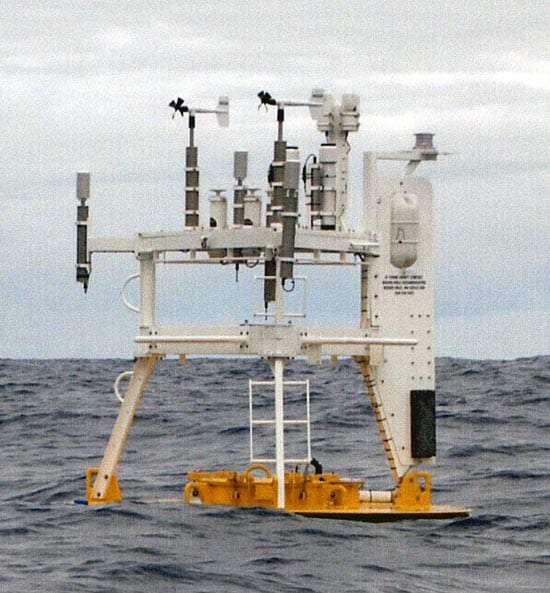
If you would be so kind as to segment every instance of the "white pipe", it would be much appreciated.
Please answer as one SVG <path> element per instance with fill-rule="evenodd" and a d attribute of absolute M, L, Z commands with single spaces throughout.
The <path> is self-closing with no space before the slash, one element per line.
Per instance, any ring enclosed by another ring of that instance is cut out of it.
<path fill-rule="evenodd" d="M 388 338 L 350 337 L 328 336 L 321 336 L 319 337 L 302 337 L 302 343 L 306 345 L 321 345 L 325 344 L 344 345 L 367 345 L 371 344 L 378 345 L 413 346 L 418 344 L 418 340 L 414 339 Z M 247 337 L 240 335 L 212 335 L 208 336 L 202 335 L 184 335 L 178 336 L 152 335 L 150 336 L 136 336 L 135 343 L 242 343 L 247 341 Z"/>
<path fill-rule="evenodd" d="M 134 341 L 137 343 L 199 343 L 241 343 L 247 340 L 246 336 L 226 335 L 210 335 L 212 336 L 196 335 L 170 336 L 154 335 L 149 336 L 137 336 Z"/>
<path fill-rule="evenodd" d="M 382 503 L 392 503 L 392 491 L 384 491 L 364 490 L 359 491 L 359 498 L 361 502 Z"/>
<path fill-rule="evenodd" d="M 273 362 L 273 369 L 275 380 L 275 416 L 276 450 L 276 471 L 278 483 L 277 507 L 284 510 L 285 504 L 284 445 L 284 385 L 283 380 L 284 360 L 280 358 L 276 358 Z"/>
<path fill-rule="evenodd" d="M 275 281 L 276 285 L 275 296 L 275 311 L 274 320 L 277 325 L 284 323 L 284 297 L 281 280 L 281 262 L 280 258 L 276 258 L 276 272 Z"/>
<path fill-rule="evenodd" d="M 321 345 L 325 344 L 346 345 L 367 345 L 371 344 L 376 345 L 413 346 L 418 344 L 418 340 L 414 339 L 396 338 L 381 338 L 359 337 L 343 337 L 322 336 L 318 337 L 302 337 L 302 343 L 306 345 Z"/>
<path fill-rule="evenodd" d="M 250 455 L 250 459 L 251 463 L 254 462 L 253 431 L 254 422 L 253 417 L 253 404 L 252 400 L 253 394 L 252 387 L 253 389 L 253 382 L 249 378 L 249 439 Z"/>
<path fill-rule="evenodd" d="M 156 266 L 152 252 L 143 256 L 140 260 L 140 274 L 141 278 L 140 287 L 140 327 L 150 327 L 155 325 L 156 309 L 156 277 L 155 272 Z"/>

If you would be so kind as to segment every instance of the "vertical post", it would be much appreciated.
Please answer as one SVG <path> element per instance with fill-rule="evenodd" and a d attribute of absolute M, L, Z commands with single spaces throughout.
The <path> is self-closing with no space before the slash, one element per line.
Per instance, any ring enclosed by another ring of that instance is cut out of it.
<path fill-rule="evenodd" d="M 300 179 L 300 167 L 299 152 L 297 148 L 292 147 L 286 149 L 284 173 L 284 183 L 285 193 L 283 201 L 282 222 L 282 242 L 280 250 L 281 268 L 281 279 L 283 283 L 288 279 L 293 279 L 294 254 L 296 229 L 298 217 L 298 194 Z"/>
<path fill-rule="evenodd" d="M 91 268 L 91 264 L 88 252 L 88 223 L 89 209 L 87 205 L 87 201 L 90 196 L 90 173 L 80 172 L 77 175 L 77 198 L 78 202 L 77 211 L 77 249 L 76 272 L 76 280 L 82 283 L 86 293 L 88 285 Z"/>
<path fill-rule="evenodd" d="M 156 264 L 154 260 L 154 253 L 147 253 L 140 255 L 139 259 L 140 263 L 140 326 L 142 329 L 154 326 L 156 321 Z"/>
<path fill-rule="evenodd" d="M 281 261 L 278 256 L 275 260 L 275 292 L 274 296 L 275 304 L 274 319 L 274 323 L 277 325 L 283 324 L 284 320 L 284 296 L 283 289 L 281 281 Z"/>
<path fill-rule="evenodd" d="M 360 269 L 360 328 L 368 328 L 371 324 L 369 309 L 368 294 L 368 264 L 361 264 Z"/>
<path fill-rule="evenodd" d="M 272 224 L 282 225 L 282 214 L 286 192 L 284 184 L 284 176 L 287 146 L 286 141 L 282 140 L 282 127 L 284 119 L 284 111 L 279 108 L 278 113 L 279 130 L 278 135 L 279 139 L 274 144 L 274 157 L 272 165 L 272 177 L 270 182 L 273 189 L 272 195 L 270 215 Z M 266 312 L 270 302 L 275 301 L 275 282 L 280 282 L 280 277 L 276 281 L 269 278 L 275 274 L 276 263 L 272 260 L 266 260 L 265 265 L 265 276 L 268 277 L 264 282 L 264 300 Z"/>
<path fill-rule="evenodd" d="M 276 473 L 278 482 L 277 503 L 277 507 L 281 509 L 285 508 L 285 454 L 284 431 L 284 373 L 285 359 L 282 357 L 272 357 L 270 363 L 274 374 L 275 386 L 275 422 L 276 456 Z M 284 319 L 284 298 L 281 280 L 281 263 L 278 257 L 276 263 L 275 298 L 275 315 L 274 320 L 276 325 L 282 324 Z"/>
<path fill-rule="evenodd" d="M 362 226 L 365 231 L 368 227 L 368 216 L 374 216 L 376 211 L 375 205 L 377 186 L 377 158 L 375 153 L 371 152 L 365 152 L 363 165 L 364 175 L 363 198 L 363 215 Z M 370 227 L 378 229 L 377 221 L 371 220 Z"/>
<path fill-rule="evenodd" d="M 195 117 L 195 112 L 189 111 L 189 144 L 186 150 L 186 177 L 185 200 L 185 228 L 196 228 L 199 224 L 199 180 L 198 157 L 198 150 L 194 143 Z"/>
<path fill-rule="evenodd" d="M 279 102 L 277 111 L 278 133 L 278 141 L 282 141 L 283 139 L 283 126 L 285 117 L 284 110 L 284 104 L 280 103 Z"/>
<path fill-rule="evenodd" d="M 275 358 L 272 365 L 275 379 L 275 413 L 276 445 L 276 473 L 278 482 L 277 503 L 277 507 L 281 509 L 285 508 L 285 490 L 284 435 L 284 358 Z"/>

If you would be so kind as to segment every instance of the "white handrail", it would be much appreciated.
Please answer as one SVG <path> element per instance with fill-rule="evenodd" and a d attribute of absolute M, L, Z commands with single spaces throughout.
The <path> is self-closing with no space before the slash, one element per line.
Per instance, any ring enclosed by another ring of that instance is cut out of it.
<path fill-rule="evenodd" d="M 133 371 L 124 371 L 117 377 L 114 383 L 114 391 L 116 396 L 118 400 L 122 403 L 124 400 L 123 396 L 120 393 L 119 388 L 121 380 L 127 377 L 131 377 L 133 375 Z"/>
<path fill-rule="evenodd" d="M 140 278 L 140 274 L 138 273 L 130 276 L 126 279 L 120 291 L 121 299 L 124 305 L 129 309 L 134 312 L 139 313 L 140 311 L 139 307 L 137 307 L 129 302 L 126 297 L 125 291 L 129 283 L 134 280 Z"/>

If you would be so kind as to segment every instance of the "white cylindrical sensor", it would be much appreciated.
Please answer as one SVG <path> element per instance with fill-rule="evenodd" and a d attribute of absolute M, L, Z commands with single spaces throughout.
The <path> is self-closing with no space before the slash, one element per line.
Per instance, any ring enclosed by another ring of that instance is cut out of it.
<path fill-rule="evenodd" d="M 410 267 L 417 261 L 417 254 L 419 223 L 418 200 L 416 195 L 402 190 L 394 193 L 391 199 L 391 231 L 390 260 L 392 265 L 402 270 Z"/>
<path fill-rule="evenodd" d="M 227 200 L 225 196 L 221 195 L 221 190 L 213 190 L 217 194 L 209 198 L 210 206 L 210 228 L 220 228 L 222 229 L 227 228 Z"/>
<path fill-rule="evenodd" d="M 260 197 L 254 194 L 255 193 L 251 193 L 244 198 L 244 226 L 261 226 L 261 214 L 262 206 Z M 255 190 L 248 190 L 252 192 Z"/>

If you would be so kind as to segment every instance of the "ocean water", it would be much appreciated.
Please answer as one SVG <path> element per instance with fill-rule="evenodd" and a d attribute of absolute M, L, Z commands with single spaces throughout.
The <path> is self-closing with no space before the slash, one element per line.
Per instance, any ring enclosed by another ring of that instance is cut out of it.
<path fill-rule="evenodd" d="M 160 362 L 143 398 L 118 471 L 125 502 L 101 509 L 72 504 L 84 495 L 85 468 L 99 464 L 119 407 L 111 386 L 119 372 L 132 368 L 131 360 L 0 361 L 0 590 L 7 592 L 235 592 L 474 592 L 478 593 L 547 592 L 550 586 L 550 356 L 508 361 L 478 361 L 439 359 L 437 400 L 438 464 L 433 468 L 434 502 L 470 507 L 470 518 L 441 521 L 427 520 L 377 524 L 311 519 L 263 510 L 147 503 L 150 499 L 180 497 L 187 470 L 246 467 L 248 460 L 248 379 L 271 379 L 266 362 L 235 360 L 190 360 L 185 367 L 172 360 Z M 310 379 L 313 453 L 327 470 L 353 477 L 370 477 L 367 487 L 390 487 L 389 475 L 360 373 L 353 361 L 342 361 L 336 366 L 311 367 L 296 361 L 287 371 L 291 379 Z"/>

